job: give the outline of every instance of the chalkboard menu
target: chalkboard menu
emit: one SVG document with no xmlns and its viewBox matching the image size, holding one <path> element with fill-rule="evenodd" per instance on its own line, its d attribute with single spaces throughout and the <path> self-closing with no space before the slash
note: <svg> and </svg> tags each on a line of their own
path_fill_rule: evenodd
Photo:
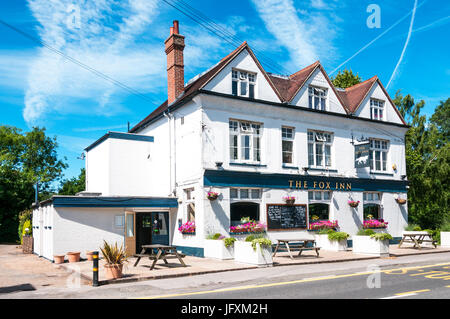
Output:
<svg viewBox="0 0 450 319">
<path fill-rule="evenodd" d="M 302 204 L 293 205 L 279 204 L 267 204 L 267 222 L 268 230 L 279 230 L 302 229 L 307 229 L 307 209 L 306 205 Z"/>
</svg>

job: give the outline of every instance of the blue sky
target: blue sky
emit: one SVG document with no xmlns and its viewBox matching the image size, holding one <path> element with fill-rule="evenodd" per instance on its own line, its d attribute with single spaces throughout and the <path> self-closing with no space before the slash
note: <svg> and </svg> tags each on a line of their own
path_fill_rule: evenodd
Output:
<svg viewBox="0 0 450 319">
<path fill-rule="evenodd" d="M 186 37 L 185 60 L 185 82 L 212 66 L 236 47 L 228 41 L 217 36 L 162 0 L 17 0 L 0 2 L 0 19 L 54 48 L 145 96 L 138 96 L 94 74 L 0 24 L 0 124 L 16 126 L 26 131 L 33 126 L 46 127 L 48 135 L 58 137 L 60 157 L 66 156 L 69 167 L 65 174 L 68 178 L 77 175 L 85 162 L 78 159 L 84 148 L 108 131 L 126 131 L 128 120 L 132 127 L 166 99 L 166 64 L 163 41 L 167 38 L 173 20 L 180 20 L 180 33 Z M 226 1 L 184 0 L 189 6 L 198 10 L 240 41 L 246 40 L 268 71 L 283 74 L 293 73 L 319 59 L 329 75 L 335 75 L 339 69 L 350 68 L 365 80 L 377 74 L 393 98 L 397 89 L 427 103 L 424 112 L 430 116 L 439 102 L 450 97 L 450 67 L 449 62 L 450 42 L 450 2 L 443 0 L 364 1 L 308 0 L 234 0 Z M 372 3 L 380 8 L 380 28 L 369 28 L 366 21 L 373 11 L 366 11 Z M 180 6 L 180 0 L 166 0 Z"/>
</svg>

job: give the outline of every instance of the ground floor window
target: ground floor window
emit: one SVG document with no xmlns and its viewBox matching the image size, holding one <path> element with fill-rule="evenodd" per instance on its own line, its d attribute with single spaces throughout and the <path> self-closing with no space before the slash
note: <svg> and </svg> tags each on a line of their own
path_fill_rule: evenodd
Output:
<svg viewBox="0 0 450 319">
<path fill-rule="evenodd" d="M 240 225 L 242 217 L 248 217 L 252 220 L 260 221 L 260 207 L 259 203 L 247 202 L 235 202 L 230 205 L 230 222 L 231 226 Z"/>
<path fill-rule="evenodd" d="M 187 221 L 194 222 L 195 222 L 195 205 L 194 188 L 189 188 L 184 190 L 184 197 L 186 205 L 186 207 Z"/>
<path fill-rule="evenodd" d="M 329 220 L 330 203 L 331 197 L 331 192 L 327 191 L 308 191 L 309 206 L 308 204 L 309 218 L 311 220 Z"/>
<path fill-rule="evenodd" d="M 364 192 L 363 195 L 363 216 L 364 220 L 375 219 L 380 219 L 382 218 L 381 213 L 381 193 L 375 192 Z"/>
</svg>

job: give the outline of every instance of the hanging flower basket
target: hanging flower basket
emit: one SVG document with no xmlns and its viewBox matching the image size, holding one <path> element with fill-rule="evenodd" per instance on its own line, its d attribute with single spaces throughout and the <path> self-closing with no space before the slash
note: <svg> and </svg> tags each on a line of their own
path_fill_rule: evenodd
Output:
<svg viewBox="0 0 450 319">
<path fill-rule="evenodd" d="M 407 200 L 405 199 L 400 198 L 396 198 L 396 202 L 401 205 L 402 205 L 406 204 Z"/>
<path fill-rule="evenodd" d="M 178 229 L 182 234 L 184 234 L 195 235 L 195 231 L 196 227 L 195 226 L 195 222 L 194 222 L 189 221 L 181 225 Z"/>
<path fill-rule="evenodd" d="M 358 207 L 358 206 L 360 202 L 361 201 L 358 201 L 348 200 L 348 203 L 350 207 L 354 208 Z"/>
<path fill-rule="evenodd" d="M 210 190 L 207 194 L 207 198 L 211 201 L 213 201 L 217 199 L 219 195 L 219 193 L 211 191 Z"/>
<path fill-rule="evenodd" d="M 283 198 L 283 199 L 287 205 L 293 205 L 295 202 L 295 196 L 286 196 L 284 197 Z"/>
</svg>

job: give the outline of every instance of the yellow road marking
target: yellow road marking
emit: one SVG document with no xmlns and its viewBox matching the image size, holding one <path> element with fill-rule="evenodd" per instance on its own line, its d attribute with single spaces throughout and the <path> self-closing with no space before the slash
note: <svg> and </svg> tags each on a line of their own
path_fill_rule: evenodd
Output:
<svg viewBox="0 0 450 319">
<path fill-rule="evenodd" d="M 394 294 L 398 296 L 413 294 L 417 293 L 430 291 L 430 289 L 422 289 L 424 290 L 419 290 L 407 292 L 400 293 Z"/>
<path fill-rule="evenodd" d="M 242 286 L 236 287 L 227 288 L 205 291 L 201 291 L 184 293 L 170 294 L 136 298 L 139 299 L 148 299 L 169 298 L 174 297 L 194 295 L 207 294 L 250 289 L 261 288 L 286 285 L 293 284 L 310 282 L 333 279 L 346 278 L 350 277 L 368 275 L 376 273 L 382 273 L 389 274 L 394 271 L 402 271 L 402 274 L 405 274 L 404 270 L 408 270 L 419 269 L 442 266 L 450 265 L 450 263 L 441 263 L 443 264 L 438 264 L 422 266 L 407 267 L 387 270 L 377 271 L 372 271 L 356 273 L 341 275 L 334 275 L 322 277 L 303 279 L 291 281 L 257 285 Z"/>
</svg>

